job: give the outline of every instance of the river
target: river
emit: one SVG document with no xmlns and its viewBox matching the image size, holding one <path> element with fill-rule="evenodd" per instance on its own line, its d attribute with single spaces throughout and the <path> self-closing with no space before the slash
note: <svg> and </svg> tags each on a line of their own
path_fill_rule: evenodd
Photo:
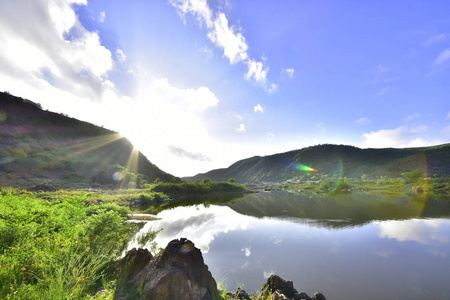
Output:
<svg viewBox="0 0 450 300">
<path fill-rule="evenodd" d="M 450 196 L 441 196 L 369 193 L 353 193 L 332 196 L 303 192 L 271 192 L 246 195 L 225 204 L 181 207 L 161 212 L 158 216 L 161 220 L 148 222 L 140 232 L 162 229 L 155 241 L 163 248 L 171 239 L 184 237 L 191 239 L 202 252 L 204 259 L 216 281 L 232 292 L 240 285 L 248 292 L 257 293 L 270 274 L 276 274 L 287 280 L 292 280 L 297 291 L 312 295 L 319 290 L 329 299 L 421 299 L 425 297 L 445 299 L 449 297 L 448 273 L 450 269 Z"/>
</svg>

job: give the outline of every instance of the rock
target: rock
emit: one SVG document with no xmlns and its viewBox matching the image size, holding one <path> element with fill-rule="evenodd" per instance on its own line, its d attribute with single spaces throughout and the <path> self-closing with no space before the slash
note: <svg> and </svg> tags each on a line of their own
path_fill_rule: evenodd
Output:
<svg viewBox="0 0 450 300">
<path fill-rule="evenodd" d="M 126 266 L 129 272 L 120 272 L 120 266 L 118 273 L 118 286 L 115 299 L 147 299 L 170 300 L 174 299 L 197 300 L 221 299 L 216 283 L 204 262 L 201 252 L 192 242 L 183 238 L 179 240 L 174 240 L 169 243 L 163 253 L 152 258 L 143 266 L 139 263 L 139 259 L 132 259 L 132 257 L 137 257 L 134 252 L 124 257 L 119 265 Z M 123 275 L 128 276 L 124 280 Z"/>
<path fill-rule="evenodd" d="M 49 185 L 45 184 L 40 184 L 28 189 L 28 191 L 34 192 L 43 191 L 43 192 L 56 191 L 57 189 Z"/>
<path fill-rule="evenodd" d="M 139 248 L 140 249 L 133 248 L 126 253 L 125 257 L 121 259 L 116 273 L 116 277 L 127 281 L 134 278 L 147 264 L 153 257 L 151 253 L 147 249 L 143 249 Z"/>
<path fill-rule="evenodd" d="M 262 287 L 263 290 L 266 289 L 273 293 L 273 292 L 278 291 L 291 299 L 297 292 L 298 291 L 294 289 L 292 281 L 287 281 L 276 275 L 271 275 L 268 279 L 266 284 Z"/>
<path fill-rule="evenodd" d="M 316 292 L 313 297 L 313 300 L 326 300 L 326 298 L 322 293 L 318 292 Z"/>
<path fill-rule="evenodd" d="M 280 277 L 276 275 L 271 275 L 268 279 L 266 284 L 262 286 L 263 293 L 262 294 L 263 297 L 267 297 L 271 292 L 273 300 L 277 299 L 281 300 L 288 299 L 299 300 L 303 299 L 308 300 L 313 300 L 305 293 L 298 293 L 294 287 L 292 281 L 285 280 Z"/>
<path fill-rule="evenodd" d="M 233 299 L 246 300 L 252 300 L 248 294 L 248 293 L 244 292 L 246 291 L 240 288 L 239 287 L 233 297 Z"/>
</svg>

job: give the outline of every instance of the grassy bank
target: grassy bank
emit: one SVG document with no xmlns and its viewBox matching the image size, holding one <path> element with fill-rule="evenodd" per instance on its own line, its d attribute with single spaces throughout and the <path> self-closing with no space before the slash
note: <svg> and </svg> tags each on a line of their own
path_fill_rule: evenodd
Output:
<svg viewBox="0 0 450 300">
<path fill-rule="evenodd" d="M 400 192 L 411 193 L 429 192 L 450 194 L 450 177 L 441 177 L 439 178 L 419 178 L 414 180 L 398 179 L 391 179 L 385 178 L 377 180 L 366 180 L 350 179 L 344 178 L 340 180 L 336 180 L 332 181 L 328 180 L 323 180 L 300 182 L 291 181 L 272 185 L 269 189 L 296 190 L 309 190 L 323 193 L 336 192 L 369 191 Z"/>
<path fill-rule="evenodd" d="M 92 206 L 86 205 L 84 196 L 69 196 L 56 200 L 43 199 L 34 194 L 22 193 L 9 189 L 2 189 L 0 200 L 0 299 L 83 299 L 91 297 L 97 289 L 108 286 L 113 280 L 118 258 L 126 246 L 134 231 L 133 225 L 124 222 L 129 209 L 111 203 Z"/>
</svg>

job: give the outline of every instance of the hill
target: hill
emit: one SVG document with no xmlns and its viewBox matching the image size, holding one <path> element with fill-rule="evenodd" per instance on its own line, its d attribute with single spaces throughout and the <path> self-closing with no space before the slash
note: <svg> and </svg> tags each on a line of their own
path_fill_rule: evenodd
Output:
<svg viewBox="0 0 450 300">
<path fill-rule="evenodd" d="M 181 182 L 179 178 L 164 172 L 154 165 L 125 138 L 118 133 L 56 113 L 42 110 L 40 105 L 28 100 L 13 96 L 8 93 L 0 93 L 0 186 L 27 187 L 42 183 L 46 183 L 56 186 L 67 187 L 99 185 L 105 187 L 115 187 L 128 185 L 131 180 L 131 187 L 137 181 L 153 182 L 156 178 L 168 182 Z M 136 179 L 133 174 L 143 174 Z M 118 164 L 124 168 L 117 167 Z"/>
<path fill-rule="evenodd" d="M 232 177 L 239 183 L 277 182 L 293 179 L 302 180 L 327 177 L 331 178 L 336 177 L 359 178 L 365 174 L 366 177 L 375 179 L 380 177 L 395 178 L 401 177 L 401 173 L 419 169 L 428 176 L 441 176 L 450 174 L 450 144 L 428 147 L 397 149 L 393 148 L 379 149 L 362 149 L 352 146 L 325 144 L 262 157 L 257 156 L 239 161 L 227 168 L 214 170 L 183 179 L 189 182 L 202 179 L 206 177 L 214 181 L 225 181 Z M 302 166 L 308 166 L 317 170 L 317 172 L 309 172 L 302 170 Z"/>
</svg>

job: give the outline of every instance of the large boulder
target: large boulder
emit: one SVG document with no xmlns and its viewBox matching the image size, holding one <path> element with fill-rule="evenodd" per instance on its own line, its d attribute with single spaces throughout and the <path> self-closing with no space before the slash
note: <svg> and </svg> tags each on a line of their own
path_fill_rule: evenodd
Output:
<svg viewBox="0 0 450 300">
<path fill-rule="evenodd" d="M 163 253 L 152 258 L 143 266 L 134 264 L 145 260 L 133 258 L 137 257 L 138 251 L 124 257 L 119 265 L 126 266 L 127 272 L 120 272 L 119 266 L 116 295 L 115 299 L 147 299 L 170 300 L 174 299 L 199 300 L 221 299 L 220 295 L 217 289 L 217 285 L 208 268 L 204 263 L 201 251 L 189 240 L 183 238 L 179 240 L 174 240 L 169 243 Z"/>
</svg>

